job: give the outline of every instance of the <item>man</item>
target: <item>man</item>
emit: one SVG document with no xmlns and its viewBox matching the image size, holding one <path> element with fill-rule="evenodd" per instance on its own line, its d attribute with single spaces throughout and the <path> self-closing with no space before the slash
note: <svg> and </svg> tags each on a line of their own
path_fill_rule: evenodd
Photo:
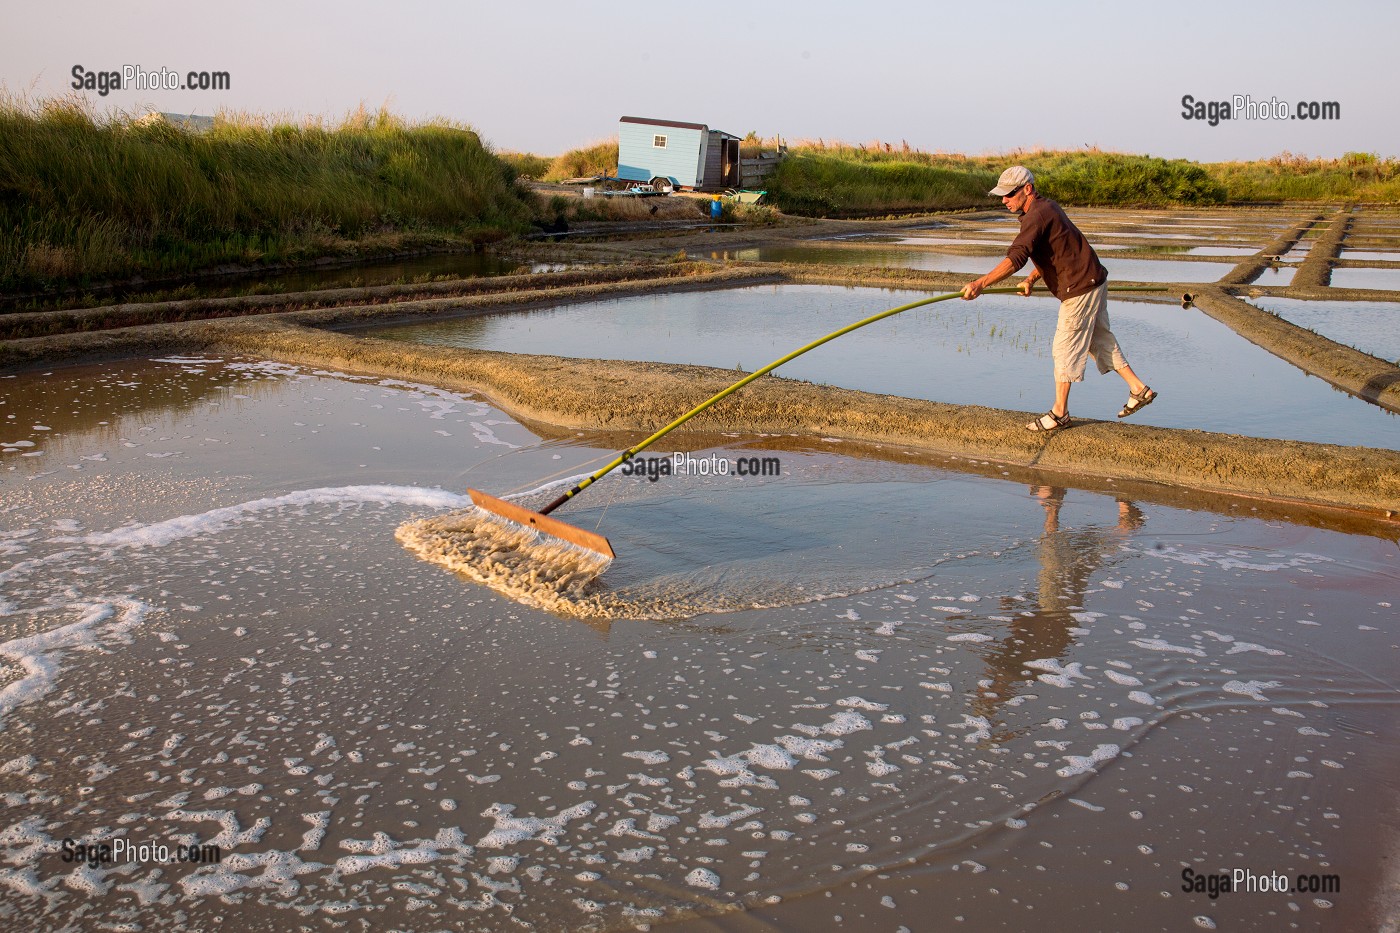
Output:
<svg viewBox="0 0 1400 933">
<path fill-rule="evenodd" d="M 1029 259 L 1034 267 L 1019 288 L 1020 294 L 1030 296 L 1036 282 L 1043 278 L 1048 289 L 1061 303 L 1053 345 L 1056 391 L 1051 409 L 1025 426 L 1032 432 L 1052 432 L 1071 425 L 1067 403 L 1072 382 L 1082 381 L 1089 356 L 1093 356 L 1101 373 L 1116 372 L 1127 382 L 1131 396 L 1117 415 L 1123 419 L 1152 403 L 1158 394 L 1140 380 L 1128 364 L 1110 328 L 1106 306 L 1107 272 L 1094 250 L 1056 202 L 1037 194 L 1032 173 L 1022 166 L 1014 166 L 1003 172 L 990 195 L 1000 197 L 1007 209 L 1020 216 L 1020 231 L 1004 258 L 991 272 L 967 284 L 962 291 L 964 300 L 973 300 L 985 289 L 1019 271 Z"/>
</svg>

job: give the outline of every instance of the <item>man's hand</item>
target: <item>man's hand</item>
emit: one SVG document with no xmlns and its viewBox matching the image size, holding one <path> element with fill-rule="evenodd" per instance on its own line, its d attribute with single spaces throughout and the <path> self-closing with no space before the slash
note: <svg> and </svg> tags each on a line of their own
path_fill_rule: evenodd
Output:
<svg viewBox="0 0 1400 933">
<path fill-rule="evenodd" d="M 1018 288 L 1018 293 L 1024 297 L 1029 297 L 1033 291 L 1034 282 L 1032 279 L 1028 278 L 1022 282 Z"/>
<path fill-rule="evenodd" d="M 962 288 L 962 296 L 964 300 L 972 300 L 978 297 L 984 288 L 983 282 L 980 278 L 968 283 Z"/>
</svg>

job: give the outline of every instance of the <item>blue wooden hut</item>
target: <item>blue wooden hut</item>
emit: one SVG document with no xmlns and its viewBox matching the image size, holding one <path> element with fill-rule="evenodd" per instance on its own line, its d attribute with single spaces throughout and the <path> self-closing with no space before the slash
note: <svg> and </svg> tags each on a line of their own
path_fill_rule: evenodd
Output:
<svg viewBox="0 0 1400 933">
<path fill-rule="evenodd" d="M 738 187 L 740 183 L 740 138 L 719 130 L 712 130 L 707 125 L 667 120 L 625 116 L 619 122 L 619 161 L 617 177 L 625 180 L 666 185 L 670 187 L 710 190 Z"/>
</svg>

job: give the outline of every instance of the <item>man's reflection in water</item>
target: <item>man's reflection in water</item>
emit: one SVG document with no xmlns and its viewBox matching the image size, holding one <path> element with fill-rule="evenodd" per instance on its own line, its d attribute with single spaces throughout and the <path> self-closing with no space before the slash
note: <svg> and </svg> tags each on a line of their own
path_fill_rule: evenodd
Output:
<svg viewBox="0 0 1400 933">
<path fill-rule="evenodd" d="M 1037 592 L 1030 597 L 1003 597 L 1001 608 L 1015 613 L 1008 635 L 992 649 L 987 658 L 988 675 L 979 686 L 972 703 L 973 713 L 986 718 L 992 730 L 992 742 L 1003 743 L 1017 734 L 995 717 L 1000 707 L 1011 701 L 1023 684 L 1033 683 L 1039 671 L 1027 668 L 1027 662 L 1043 659 L 1063 660 L 1073 640 L 1070 630 L 1077 625 L 1070 612 L 1084 609 L 1083 598 L 1091 578 L 1108 557 L 1119 550 L 1123 541 L 1146 522 L 1145 516 L 1133 503 L 1118 499 L 1118 519 L 1115 527 L 1092 526 L 1067 530 L 1060 527 L 1060 511 L 1067 490 L 1061 487 L 1031 486 L 1031 495 L 1039 500 L 1045 512 L 1044 531 L 1037 545 L 1039 569 Z"/>
</svg>

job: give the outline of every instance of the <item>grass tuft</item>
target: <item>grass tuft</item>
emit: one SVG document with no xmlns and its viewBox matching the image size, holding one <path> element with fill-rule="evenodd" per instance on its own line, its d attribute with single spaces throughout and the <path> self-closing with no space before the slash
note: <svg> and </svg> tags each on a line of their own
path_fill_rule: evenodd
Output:
<svg viewBox="0 0 1400 933">
<path fill-rule="evenodd" d="M 526 228 L 531 202 L 516 182 L 516 171 L 489 151 L 470 127 L 441 120 L 411 125 L 386 111 L 356 110 L 336 124 L 221 112 L 208 132 L 200 133 L 124 113 L 98 115 L 78 97 L 32 101 L 0 93 L 0 291 L 42 289 L 115 277 L 175 275 L 222 264 L 277 264 L 317 256 L 428 245 L 471 245 Z"/>
<path fill-rule="evenodd" d="M 615 175 L 618 169 L 619 143 L 617 137 L 593 143 L 587 146 L 566 152 L 553 159 L 543 177 L 543 181 L 558 182 L 574 178 L 588 177 L 598 175 Z"/>
</svg>

